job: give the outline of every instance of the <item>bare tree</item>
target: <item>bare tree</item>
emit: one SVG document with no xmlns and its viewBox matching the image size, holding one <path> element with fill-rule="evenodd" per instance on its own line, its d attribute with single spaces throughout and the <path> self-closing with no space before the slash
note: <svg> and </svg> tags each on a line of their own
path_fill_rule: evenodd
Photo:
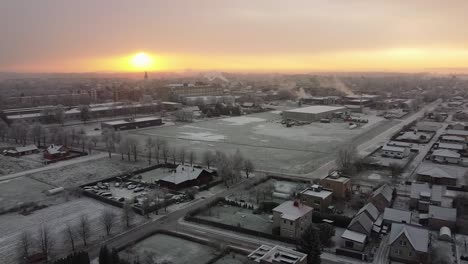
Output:
<svg viewBox="0 0 468 264">
<path fill-rule="evenodd" d="M 208 150 L 204 152 L 203 157 L 203 163 L 208 167 L 206 168 L 210 169 L 210 164 L 211 166 L 214 161 L 215 157 L 212 152 Z"/>
<path fill-rule="evenodd" d="M 44 257 L 45 257 L 46 261 L 48 261 L 50 257 L 52 251 L 55 244 L 55 241 L 49 229 L 46 225 L 42 224 L 39 229 L 38 232 L 37 237 L 41 252 Z"/>
<path fill-rule="evenodd" d="M 31 234 L 27 231 L 23 231 L 21 234 L 21 236 L 18 245 L 19 258 L 22 263 L 28 258 L 31 252 L 32 244 L 32 238 Z"/>
<path fill-rule="evenodd" d="M 0 139 L 1 137 L 2 141 L 5 141 L 5 139 L 8 134 L 9 128 L 7 124 L 2 120 L 0 118 Z"/>
<path fill-rule="evenodd" d="M 133 210 L 132 205 L 130 200 L 126 200 L 123 205 L 122 219 L 125 224 L 127 228 L 130 227 L 135 215 L 134 211 Z"/>
<path fill-rule="evenodd" d="M 123 137 L 120 142 L 119 145 L 119 151 L 121 155 L 121 159 L 124 160 L 124 156 L 126 153 L 129 162 L 130 160 L 131 152 L 129 142 L 127 137 Z"/>
<path fill-rule="evenodd" d="M 65 116 L 65 111 L 63 106 L 61 105 L 59 105 L 55 107 L 54 112 L 54 116 L 55 122 L 56 122 L 62 125 L 64 124 Z"/>
<path fill-rule="evenodd" d="M 167 145 L 167 143 L 166 141 L 159 138 L 156 138 L 155 141 L 155 153 L 157 162 L 159 165 L 159 158 L 161 154 L 163 147 Z"/>
<path fill-rule="evenodd" d="M 75 245 L 77 238 L 78 235 L 76 231 L 68 222 L 63 233 L 65 237 L 64 240 L 69 243 L 73 252 L 75 251 Z"/>
<path fill-rule="evenodd" d="M 236 175 L 240 177 L 240 173 L 243 168 L 244 157 L 243 156 L 239 149 L 237 149 L 235 153 L 231 158 L 232 162 L 232 168 Z"/>
<path fill-rule="evenodd" d="M 87 121 L 91 118 L 91 116 L 90 107 L 87 105 L 81 105 L 79 106 L 80 116 L 81 120 L 85 123 Z"/>
<path fill-rule="evenodd" d="M 355 162 L 358 158 L 358 153 L 356 147 L 353 145 L 346 145 L 339 150 L 338 153 L 336 161 L 338 167 L 340 171 L 341 171 L 345 174 L 350 175 L 354 174 L 355 168 Z"/>
<path fill-rule="evenodd" d="M 95 136 L 93 138 L 92 136 L 90 140 L 94 145 L 94 147 L 96 147 L 98 142 L 99 142 L 99 138 Z"/>
<path fill-rule="evenodd" d="M 44 132 L 45 134 L 45 130 L 41 124 L 37 123 L 32 127 L 31 131 L 32 141 L 40 147 L 41 139 L 43 135 Z"/>
<path fill-rule="evenodd" d="M 85 215 L 81 215 L 79 221 L 77 231 L 79 236 L 83 242 L 83 244 L 86 248 L 88 240 L 89 239 L 91 230 L 90 229 L 90 222 L 87 216 Z"/>
<path fill-rule="evenodd" d="M 152 137 L 148 136 L 145 141 L 145 146 L 147 154 L 148 160 L 148 164 L 151 165 L 152 154 L 152 150 L 154 146 L 155 148 L 155 143 Z"/>
<path fill-rule="evenodd" d="M 196 153 L 193 151 L 189 151 L 188 155 L 190 164 L 190 166 L 194 166 L 193 165 L 196 159 Z"/>
<path fill-rule="evenodd" d="M 186 150 L 185 148 L 181 148 L 179 151 L 178 156 L 179 154 L 179 161 L 183 166 L 185 163 Z"/>
<path fill-rule="evenodd" d="M 244 160 L 243 167 L 243 168 L 246 175 L 246 178 L 249 178 L 250 173 L 254 171 L 254 165 L 251 160 L 248 159 Z"/>
<path fill-rule="evenodd" d="M 106 210 L 102 213 L 101 218 L 101 222 L 103 225 L 106 231 L 106 234 L 109 236 L 113 227 L 114 227 L 116 222 L 115 219 L 115 215 L 113 211 L 109 210 Z"/>
<path fill-rule="evenodd" d="M 128 142 L 131 153 L 133 154 L 134 159 L 135 163 L 137 160 L 139 149 L 139 143 L 137 139 L 133 137 L 128 137 Z"/>
<path fill-rule="evenodd" d="M 166 144 L 162 146 L 161 153 L 164 160 L 164 163 L 167 164 L 168 162 L 168 160 L 170 152 L 168 147 Z"/>
<path fill-rule="evenodd" d="M 174 147 L 171 152 L 171 157 L 174 165 L 176 164 L 177 158 L 177 149 Z"/>
</svg>

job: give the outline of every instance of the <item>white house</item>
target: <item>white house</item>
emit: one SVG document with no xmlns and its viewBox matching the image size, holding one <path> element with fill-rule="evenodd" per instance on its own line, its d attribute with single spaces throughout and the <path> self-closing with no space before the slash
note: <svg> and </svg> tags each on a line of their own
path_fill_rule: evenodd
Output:
<svg viewBox="0 0 468 264">
<path fill-rule="evenodd" d="M 303 204 L 299 201 L 287 201 L 278 206 L 273 209 L 273 228 L 280 228 L 280 236 L 292 238 L 296 238 L 300 237 L 305 230 L 312 222 L 312 214 L 313 208 Z"/>
<path fill-rule="evenodd" d="M 447 163 L 456 164 L 460 163 L 461 159 L 461 155 L 458 153 L 454 151 L 445 149 L 437 149 L 432 153 L 431 157 L 433 161 L 441 163 Z"/>
<path fill-rule="evenodd" d="M 382 147 L 382 151 L 381 155 L 384 157 L 398 158 L 400 159 L 404 158 L 408 156 L 410 152 L 410 149 L 407 147 L 401 147 L 385 145 Z"/>
</svg>

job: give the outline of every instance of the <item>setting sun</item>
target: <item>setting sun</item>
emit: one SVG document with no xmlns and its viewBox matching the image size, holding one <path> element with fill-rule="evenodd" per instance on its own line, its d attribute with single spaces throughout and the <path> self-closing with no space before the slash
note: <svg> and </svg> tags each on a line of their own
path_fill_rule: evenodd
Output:
<svg viewBox="0 0 468 264">
<path fill-rule="evenodd" d="M 152 66 L 153 62 L 153 60 L 151 56 L 143 52 L 139 52 L 141 53 L 138 53 L 132 57 L 131 62 L 132 66 L 137 69 L 141 69 L 146 70 Z"/>
</svg>

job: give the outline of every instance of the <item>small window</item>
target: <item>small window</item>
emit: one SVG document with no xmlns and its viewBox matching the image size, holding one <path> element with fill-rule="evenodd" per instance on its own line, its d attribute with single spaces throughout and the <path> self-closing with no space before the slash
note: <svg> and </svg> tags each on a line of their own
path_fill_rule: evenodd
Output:
<svg viewBox="0 0 468 264">
<path fill-rule="evenodd" d="M 293 225 L 293 223 L 294 222 L 290 221 L 290 225 Z"/>
<path fill-rule="evenodd" d="M 412 256 L 412 252 L 409 252 L 408 255 L 410 258 Z"/>
<path fill-rule="evenodd" d="M 283 220 L 283 223 L 286 224 L 286 220 Z"/>
</svg>

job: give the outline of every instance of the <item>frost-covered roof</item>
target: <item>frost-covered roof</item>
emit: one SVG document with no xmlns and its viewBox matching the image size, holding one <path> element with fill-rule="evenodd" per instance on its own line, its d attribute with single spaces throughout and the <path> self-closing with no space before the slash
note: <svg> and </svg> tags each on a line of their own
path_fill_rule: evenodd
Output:
<svg viewBox="0 0 468 264">
<path fill-rule="evenodd" d="M 314 197 L 319 197 L 317 198 L 325 199 L 333 194 L 331 191 L 326 190 L 322 189 L 312 188 L 308 188 L 304 190 L 300 193 L 302 194 Z"/>
<path fill-rule="evenodd" d="M 204 170 L 199 168 L 194 167 L 185 165 L 178 165 L 175 171 L 171 173 L 171 174 L 160 180 L 160 181 L 171 182 L 169 183 L 179 184 L 190 180 L 194 180 L 197 179 Z"/>
<path fill-rule="evenodd" d="M 441 149 L 446 149 L 459 150 L 463 150 L 463 145 L 454 143 L 438 143 L 438 148 Z"/>
<path fill-rule="evenodd" d="M 55 145 L 54 144 L 50 145 L 47 149 L 47 152 L 50 154 L 58 154 L 64 152 L 62 149 L 64 147 L 61 145 Z"/>
<path fill-rule="evenodd" d="M 429 212 L 428 214 L 430 218 L 438 219 L 443 220 L 455 222 L 457 217 L 457 212 L 455 208 L 440 207 L 440 206 L 429 205 Z"/>
<path fill-rule="evenodd" d="M 33 144 L 29 145 L 28 145 L 21 147 L 17 147 L 15 148 L 16 152 L 25 152 L 29 151 L 38 150 L 37 146 Z"/>
<path fill-rule="evenodd" d="M 397 239 L 402 235 L 406 236 L 406 237 L 416 251 L 423 252 L 428 252 L 429 236 L 429 231 L 420 227 L 405 224 L 393 223 L 392 225 L 389 242 L 390 245 L 394 243 L 396 239 Z"/>
<path fill-rule="evenodd" d="M 466 140 L 462 137 L 458 136 L 444 135 L 446 136 L 442 136 L 442 140 L 456 141 L 463 142 Z"/>
<path fill-rule="evenodd" d="M 389 203 L 392 201 L 393 191 L 392 187 L 391 187 L 387 184 L 385 184 L 381 186 L 381 187 L 374 191 L 372 197 L 375 197 L 379 195 L 380 193 Z"/>
<path fill-rule="evenodd" d="M 281 217 L 290 220 L 295 220 L 302 217 L 307 214 L 313 210 L 314 209 L 297 201 L 287 201 L 273 209 L 274 212 L 278 212 L 282 214 Z M 297 204 L 297 206 L 294 205 Z"/>
<path fill-rule="evenodd" d="M 248 258 L 258 263 L 265 261 L 268 263 L 290 263 L 288 264 L 302 263 L 306 259 L 307 255 L 303 253 L 284 247 L 280 246 L 276 246 L 272 247 L 267 245 L 262 245 L 254 251 L 248 255 Z"/>
<path fill-rule="evenodd" d="M 457 178 L 456 176 L 449 173 L 443 169 L 439 167 L 435 166 L 427 165 L 423 165 L 425 166 L 422 166 L 418 169 L 417 174 L 431 176 L 429 177 L 438 178 Z"/>
<path fill-rule="evenodd" d="M 410 211 L 402 210 L 391 208 L 385 208 L 385 210 L 383 216 L 383 220 L 386 220 L 395 222 L 399 222 L 410 223 L 411 221 L 411 217 L 412 213 Z"/>
<path fill-rule="evenodd" d="M 358 215 L 364 212 L 367 212 L 368 214 L 372 219 L 370 220 L 375 221 L 376 221 L 380 213 L 373 203 L 369 202 L 360 209 L 356 215 Z"/>
<path fill-rule="evenodd" d="M 314 114 L 326 112 L 335 111 L 341 111 L 346 109 L 345 107 L 335 106 L 317 105 L 312 106 L 306 107 L 293 109 L 287 110 L 285 110 L 285 112 L 304 113 L 309 113 Z"/>
<path fill-rule="evenodd" d="M 366 232 L 366 234 L 370 234 L 372 229 L 373 223 L 372 219 L 366 214 L 359 214 L 353 218 L 347 228 L 350 229 L 357 224 L 361 226 Z"/>
<path fill-rule="evenodd" d="M 450 150 L 444 149 L 438 149 L 434 151 L 432 155 L 435 156 L 445 157 L 452 158 L 459 158 L 462 156 L 458 153 Z"/>
<path fill-rule="evenodd" d="M 420 199 L 421 194 L 430 196 L 431 201 L 442 201 L 442 199 L 443 187 L 439 185 L 433 185 L 431 189 L 428 183 L 413 183 L 411 186 L 411 192 L 410 197 L 414 199 Z"/>
<path fill-rule="evenodd" d="M 343 232 L 341 238 L 349 240 L 358 242 L 359 243 L 364 243 L 367 237 L 367 235 L 363 234 L 347 229 Z"/>
<path fill-rule="evenodd" d="M 449 129 L 445 131 L 445 134 L 449 135 L 462 136 L 468 136 L 468 131 L 464 130 L 459 130 Z"/>
<path fill-rule="evenodd" d="M 400 152 L 404 152 L 406 149 L 405 147 L 401 147 L 393 146 L 385 145 L 382 147 L 382 151 Z"/>
</svg>

